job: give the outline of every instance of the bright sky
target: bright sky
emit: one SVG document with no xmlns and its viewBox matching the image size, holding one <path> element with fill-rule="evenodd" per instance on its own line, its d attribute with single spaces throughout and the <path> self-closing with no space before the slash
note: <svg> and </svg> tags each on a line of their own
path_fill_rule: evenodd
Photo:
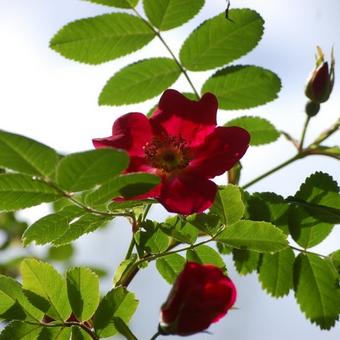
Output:
<svg viewBox="0 0 340 340">
<path fill-rule="evenodd" d="M 1 129 L 29 136 L 64 152 L 74 152 L 92 148 L 91 138 L 109 135 L 114 118 L 129 111 L 147 112 L 157 100 L 151 100 L 142 105 L 138 104 L 127 107 L 98 107 L 97 102 L 98 96 L 106 81 L 120 68 L 136 60 L 157 54 L 167 56 L 163 47 L 156 41 L 134 55 L 98 66 L 83 65 L 65 59 L 48 48 L 49 39 L 65 24 L 73 20 L 107 12 L 111 9 L 78 0 L 15 0 L 0 0 L 0 39 L 1 43 L 0 66 L 0 103 Z M 266 29 L 262 40 L 257 48 L 235 63 L 260 65 L 275 72 L 282 78 L 283 87 L 278 100 L 265 106 L 243 112 L 219 112 L 220 124 L 242 114 L 259 115 L 270 120 L 279 129 L 286 130 L 298 138 L 305 118 L 303 111 L 305 100 L 303 93 L 304 82 L 314 65 L 315 46 L 320 44 L 328 57 L 333 44 L 336 59 L 340 61 L 340 28 L 339 24 L 340 2 L 336 0 L 270 0 L 234 0 L 230 7 L 248 7 L 257 10 L 265 20 Z M 283 339 L 316 340 L 339 339 L 340 333 L 339 327 L 329 332 L 322 332 L 305 320 L 292 296 L 276 301 L 263 293 L 255 275 L 242 278 L 235 274 L 230 263 L 230 271 L 239 288 L 238 310 L 231 312 L 225 320 L 210 329 L 215 334 L 214 339 L 249 340 L 279 340 Z M 85 237 L 78 243 L 80 248 L 76 259 L 81 263 L 104 263 L 111 270 L 118 264 L 127 246 L 129 231 L 126 223 L 119 219 L 109 230 Z M 151 264 L 150 269 L 143 271 L 131 287 L 142 301 L 131 327 L 144 339 L 150 337 L 158 318 L 158 310 L 170 287 L 155 272 Z M 306 177 L 317 170 L 328 172 L 340 182 L 339 164 L 333 159 L 314 157 L 297 163 L 252 187 L 253 191 L 274 191 L 283 195 L 293 194 Z M 294 154 L 293 147 L 282 138 L 274 144 L 249 150 L 243 162 L 245 182 Z M 164 37 L 177 52 L 183 37 L 206 18 L 216 15 L 225 9 L 225 0 L 207 0 L 206 5 L 199 15 L 182 28 L 164 33 Z M 307 143 L 339 118 L 340 83 L 336 83 L 331 100 L 323 106 L 321 113 L 312 121 L 310 130 L 307 135 Z M 326 254 L 339 247 L 340 232 L 338 228 L 332 239 L 316 249 Z M 208 77 L 209 73 L 192 74 L 193 79 L 198 86 Z M 173 87 L 179 90 L 189 90 L 187 83 L 181 78 Z M 329 145 L 340 144 L 339 132 L 329 140 Z M 29 216 L 38 216 L 42 211 L 32 210 Z M 198 340 L 208 339 L 205 334 L 194 338 Z M 158 218 L 161 213 L 157 209 L 152 215 Z M 109 280 L 105 288 L 111 286 Z"/>
</svg>

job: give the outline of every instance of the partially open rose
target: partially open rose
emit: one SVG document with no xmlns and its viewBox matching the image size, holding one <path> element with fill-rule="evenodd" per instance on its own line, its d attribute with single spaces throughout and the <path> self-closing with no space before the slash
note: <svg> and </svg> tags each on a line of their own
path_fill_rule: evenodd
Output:
<svg viewBox="0 0 340 340">
<path fill-rule="evenodd" d="M 130 159 L 129 167 L 126 172 L 147 172 L 157 175 L 162 179 L 160 184 L 141 198 L 156 198 L 168 211 L 186 215 L 203 211 L 211 206 L 214 200 L 217 190 L 216 184 L 210 179 L 223 173 L 231 168 L 244 154 L 248 147 L 250 137 L 247 131 L 238 127 L 216 127 L 216 116 L 218 105 L 216 97 L 210 93 L 205 93 L 199 101 L 193 101 L 188 99 L 180 93 L 171 89 L 164 92 L 155 111 L 149 119 L 141 113 L 134 112 L 123 115 L 114 122 L 111 137 L 93 139 L 95 148 L 110 147 L 124 149 L 129 153 Z"/>
<path fill-rule="evenodd" d="M 223 317 L 233 305 L 236 299 L 236 289 L 233 283 L 219 268 L 212 265 L 203 265 L 191 262 L 188 262 L 185 267 L 176 280 L 167 300 L 163 305 L 161 309 L 160 334 L 175 334 L 185 336 L 200 332 L 208 328 L 211 323 L 215 323 Z"/>
</svg>

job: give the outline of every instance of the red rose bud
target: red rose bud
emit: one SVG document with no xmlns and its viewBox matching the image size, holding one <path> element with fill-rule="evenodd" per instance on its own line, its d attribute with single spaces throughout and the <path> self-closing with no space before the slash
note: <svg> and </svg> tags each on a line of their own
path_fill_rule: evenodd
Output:
<svg viewBox="0 0 340 340">
<path fill-rule="evenodd" d="M 221 269 L 212 265 L 203 265 L 191 262 L 187 262 L 185 268 L 179 275 L 166 301 L 161 308 L 161 312 L 159 330 L 161 334 L 175 334 L 183 336 L 187 336 L 207 329 L 211 324 L 216 322 L 222 318 L 234 304 L 236 299 L 236 287 L 228 277 L 224 275 Z"/>
<path fill-rule="evenodd" d="M 316 65 L 315 69 L 310 76 L 305 89 L 305 95 L 314 103 L 319 104 L 324 102 L 328 100 L 332 91 L 334 84 L 335 77 L 334 72 L 334 68 L 335 62 L 334 58 L 333 49 L 332 50 L 331 57 L 330 70 L 329 67 L 328 62 L 324 61 L 324 55 L 320 47 L 317 47 L 316 61 Z"/>
</svg>

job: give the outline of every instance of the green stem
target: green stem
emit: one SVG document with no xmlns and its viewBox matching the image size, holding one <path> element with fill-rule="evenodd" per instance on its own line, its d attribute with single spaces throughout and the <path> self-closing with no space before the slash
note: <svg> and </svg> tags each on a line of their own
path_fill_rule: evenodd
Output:
<svg viewBox="0 0 340 340">
<path fill-rule="evenodd" d="M 175 250 L 167 251 L 163 253 L 150 255 L 147 255 L 141 258 L 136 262 L 133 265 L 130 270 L 127 271 L 125 275 L 123 275 L 119 282 L 119 285 L 126 287 L 129 285 L 139 270 L 139 265 L 143 263 L 144 262 L 150 262 L 162 257 L 187 250 L 196 248 L 197 247 L 206 243 L 211 242 L 214 238 L 218 236 L 219 233 L 212 237 L 204 241 L 200 242 L 196 244 L 185 247 Z M 175 246 L 171 246 L 171 249 L 172 248 L 177 245 L 173 245 Z"/>
<path fill-rule="evenodd" d="M 128 287 L 128 286 L 139 271 L 139 269 L 138 265 L 139 261 L 132 266 L 131 265 L 131 269 L 130 269 L 123 274 L 119 281 L 120 282 L 115 285 L 118 286 Z"/>
<path fill-rule="evenodd" d="M 147 20 L 134 8 L 133 9 L 134 13 L 147 24 L 147 25 L 155 34 L 157 36 L 168 51 L 176 63 L 187 80 L 193 91 L 198 100 L 199 98 L 200 100 L 200 96 L 194 85 L 191 80 L 186 70 L 175 55 L 169 46 L 166 42 L 161 35 L 159 31 L 157 31 L 151 23 Z"/>
<path fill-rule="evenodd" d="M 158 254 L 150 255 L 140 259 L 140 260 L 136 262 L 136 266 L 137 265 L 146 261 L 150 262 L 159 258 L 167 256 L 173 254 L 193 249 L 197 247 L 205 244 L 210 242 L 214 240 L 225 230 L 225 226 L 223 225 L 222 225 L 218 232 L 214 235 L 210 237 L 210 238 L 200 242 L 175 250 L 166 251 L 166 252 Z M 167 249 L 172 249 L 177 245 L 175 244 L 170 247 Z"/>
<path fill-rule="evenodd" d="M 311 117 L 309 116 L 307 116 L 303 129 L 301 139 L 299 145 L 299 151 L 301 152 L 303 150 L 303 146 L 307 130 Z"/>
<path fill-rule="evenodd" d="M 156 33 L 158 37 L 163 44 L 169 52 L 185 77 L 186 78 L 194 93 L 198 100 L 199 98 L 200 100 L 200 96 L 194 85 L 191 80 L 186 70 L 174 54 L 168 45 L 160 34 L 160 33 L 156 31 L 158 33 Z"/>
<path fill-rule="evenodd" d="M 157 333 L 156 333 L 152 336 L 150 340 L 155 340 L 160 334 L 160 333 L 158 330 Z"/>
<path fill-rule="evenodd" d="M 285 167 L 290 164 L 297 160 L 302 158 L 306 156 L 304 155 L 306 154 L 300 153 L 291 158 L 275 167 L 272 169 L 259 176 L 242 186 L 243 189 L 245 189 L 256 183 L 266 177 Z"/>
<path fill-rule="evenodd" d="M 304 126 L 300 142 L 298 146 L 298 154 L 277 166 L 254 179 L 242 186 L 243 189 L 245 189 L 266 177 L 272 174 L 290 164 L 297 160 L 305 157 L 309 155 L 318 155 L 316 154 L 332 157 L 339 159 L 336 156 L 318 151 L 319 150 L 313 150 L 313 147 L 316 147 L 326 139 L 339 130 L 340 126 L 340 118 L 328 129 L 321 134 L 311 145 L 304 149 L 303 148 L 306 133 L 311 117 L 307 117 Z M 286 135 L 286 139 L 291 139 L 291 137 Z"/>
<path fill-rule="evenodd" d="M 100 338 L 90 329 L 87 326 L 83 324 L 78 322 L 68 321 L 61 323 L 46 323 L 42 322 L 38 323 L 30 322 L 29 321 L 25 323 L 36 325 L 41 325 L 41 326 L 50 328 L 57 327 L 68 327 L 77 326 L 81 328 L 87 333 L 88 333 L 93 340 L 99 340 Z"/>
<path fill-rule="evenodd" d="M 328 256 L 313 252 L 309 251 L 305 249 L 298 248 L 290 245 L 289 247 L 294 250 L 298 251 L 302 253 L 315 255 L 320 257 L 327 258 Z"/>
<path fill-rule="evenodd" d="M 88 333 L 93 340 L 98 340 L 101 338 L 97 337 L 97 336 L 94 332 L 84 325 L 82 324 L 77 324 L 77 326 L 81 327 L 84 331 Z"/>
<path fill-rule="evenodd" d="M 144 210 L 142 218 L 142 222 L 144 222 L 149 212 L 152 205 L 153 204 L 147 204 Z"/>
<path fill-rule="evenodd" d="M 130 213 L 121 213 L 123 212 L 116 213 L 104 211 L 101 211 L 88 206 L 77 200 L 67 193 L 63 193 L 65 194 L 63 195 L 75 204 L 87 211 L 94 214 L 109 217 L 128 217 L 132 218 L 134 216 Z"/>
<path fill-rule="evenodd" d="M 295 148 L 299 151 L 299 142 L 288 133 L 284 131 L 280 131 L 280 132 L 288 141 L 292 143 Z"/>
<path fill-rule="evenodd" d="M 71 194 L 64 191 L 60 188 L 48 178 L 42 178 L 43 181 L 52 188 L 59 192 L 60 194 L 72 202 L 76 205 L 87 211 L 96 215 L 104 216 L 109 217 L 125 217 L 134 218 L 134 215 L 130 213 L 124 213 L 120 212 L 118 213 L 103 211 L 98 210 L 93 208 L 86 205 L 74 198 Z"/>
<path fill-rule="evenodd" d="M 133 233 L 132 237 L 128 250 L 126 254 L 125 259 L 126 260 L 130 259 L 131 256 L 135 245 L 134 235 Z"/>
<path fill-rule="evenodd" d="M 151 255 L 143 258 L 136 262 L 136 267 L 140 264 L 146 261 L 150 262 L 155 260 L 172 254 L 179 253 L 184 251 L 191 250 L 197 247 L 215 240 L 215 239 L 218 235 L 220 232 L 219 233 L 212 237 L 208 239 L 192 245 L 175 250 L 169 251 L 159 254 Z M 308 251 L 304 249 L 298 248 L 293 246 L 289 246 L 290 248 L 303 253 L 311 254 L 319 256 L 325 258 L 327 258 L 327 256 L 317 253 Z M 138 270 L 133 274 L 137 274 Z"/>
<path fill-rule="evenodd" d="M 135 263 L 134 266 L 124 278 L 120 281 L 120 285 L 127 287 L 132 280 L 138 272 L 139 271 L 139 267 L 138 266 L 145 261 L 150 262 L 163 257 L 173 254 L 193 249 L 199 246 L 210 242 L 215 240 L 215 238 L 225 229 L 221 229 L 217 234 L 212 237 L 208 239 L 192 245 L 175 250 L 167 251 L 163 253 L 151 255 L 146 256 Z M 297 251 L 304 253 L 316 255 L 320 257 L 327 258 L 327 256 L 317 253 L 306 250 L 289 245 L 290 248 Z"/>
<path fill-rule="evenodd" d="M 140 263 L 147 261 L 149 262 L 172 254 L 179 253 L 184 251 L 191 250 L 197 247 L 205 244 L 210 242 L 214 240 L 214 238 L 213 237 L 208 239 L 192 245 L 188 246 L 175 250 L 168 251 L 163 253 L 151 255 L 142 259 L 137 262 Z"/>
</svg>

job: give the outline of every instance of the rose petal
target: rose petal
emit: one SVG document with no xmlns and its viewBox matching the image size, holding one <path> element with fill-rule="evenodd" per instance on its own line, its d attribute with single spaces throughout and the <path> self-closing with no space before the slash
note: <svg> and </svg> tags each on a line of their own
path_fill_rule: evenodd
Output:
<svg viewBox="0 0 340 340">
<path fill-rule="evenodd" d="M 185 267 L 176 280 L 167 300 L 161 308 L 161 327 L 166 333 L 187 336 L 205 330 L 212 323 L 217 321 L 226 314 L 235 302 L 236 296 L 236 288 L 232 281 L 226 276 L 225 276 L 220 268 L 209 264 L 203 265 L 191 262 L 188 262 Z"/>
<path fill-rule="evenodd" d="M 133 112 L 134 113 L 129 113 L 122 116 L 115 121 L 112 128 L 112 136 L 105 138 L 99 138 L 93 139 L 93 143 L 96 148 L 105 147 L 110 147 L 119 148 L 127 151 L 130 156 L 137 156 L 144 157 L 144 152 L 143 148 L 146 143 L 151 141 L 153 136 L 151 128 L 149 121 L 147 117 L 141 113 Z"/>
<path fill-rule="evenodd" d="M 195 213 L 202 212 L 211 206 L 215 198 L 217 190 L 217 187 L 215 183 L 205 178 L 198 176 L 194 176 L 182 174 L 182 175 L 174 177 L 169 179 L 165 179 L 162 184 L 159 200 L 162 205 L 170 212 L 181 213 L 179 214 L 188 215 Z"/>
<path fill-rule="evenodd" d="M 212 178 L 222 174 L 234 166 L 242 157 L 246 151 L 249 145 L 250 137 L 249 133 L 244 129 L 237 127 L 217 127 L 212 134 L 207 137 L 204 144 L 197 148 L 192 150 L 194 154 L 193 159 L 189 165 L 191 171 L 205 177 Z"/>
<path fill-rule="evenodd" d="M 171 89 L 164 92 L 159 102 L 158 107 L 150 119 L 150 122 L 153 128 L 155 134 L 165 133 L 171 136 L 181 137 L 187 142 L 189 146 L 196 146 L 204 142 L 205 137 L 213 131 L 216 125 L 216 115 L 218 104 L 216 97 L 212 93 L 207 93 L 198 101 L 193 101 L 188 99 L 177 91 Z"/>
<path fill-rule="evenodd" d="M 144 172 L 152 174 L 157 175 L 157 169 L 151 166 L 147 160 L 143 157 L 134 156 L 130 156 L 130 160 L 128 169 L 126 169 L 125 173 L 138 172 Z"/>
</svg>

